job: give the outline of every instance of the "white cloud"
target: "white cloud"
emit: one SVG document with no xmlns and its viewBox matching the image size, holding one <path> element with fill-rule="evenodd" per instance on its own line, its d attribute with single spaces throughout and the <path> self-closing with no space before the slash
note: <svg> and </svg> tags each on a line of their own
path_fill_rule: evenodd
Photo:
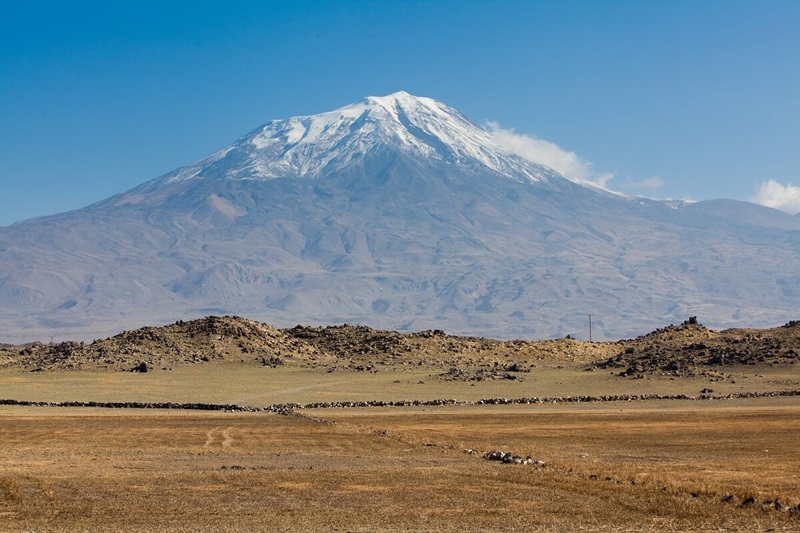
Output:
<svg viewBox="0 0 800 533">
<path fill-rule="evenodd" d="M 665 181 L 659 176 L 654 176 L 640 180 L 625 179 L 620 186 L 626 189 L 650 190 L 653 191 L 662 187 L 665 185 Z"/>
<path fill-rule="evenodd" d="M 643 194 L 653 197 L 656 190 L 662 188 L 666 184 L 664 179 L 659 176 L 653 176 L 639 180 L 628 177 L 624 179 L 615 181 L 614 189 L 609 188 L 609 182 L 616 177 L 614 173 L 597 173 L 592 162 L 585 160 L 575 153 L 564 149 L 552 142 L 529 135 L 517 133 L 514 129 L 504 129 L 497 122 L 487 121 L 487 128 L 496 143 L 507 150 L 513 153 L 536 163 L 546 165 L 564 176 L 573 180 L 594 183 L 606 189 L 628 191 L 634 195 L 637 191 L 647 191 Z"/>
<path fill-rule="evenodd" d="M 792 214 L 796 214 L 800 212 L 800 187 L 792 184 L 784 185 L 774 180 L 770 179 L 759 186 L 750 200 L 755 203 L 766 206 L 778 209 Z"/>
<path fill-rule="evenodd" d="M 487 128 L 496 143 L 511 152 L 532 161 L 549 167 L 566 177 L 574 180 L 593 182 L 603 187 L 615 176 L 611 173 L 597 174 L 593 169 L 593 164 L 583 159 L 575 153 L 564 149 L 553 143 L 533 136 L 518 133 L 514 130 L 502 128 L 498 123 L 490 121 Z"/>
</svg>

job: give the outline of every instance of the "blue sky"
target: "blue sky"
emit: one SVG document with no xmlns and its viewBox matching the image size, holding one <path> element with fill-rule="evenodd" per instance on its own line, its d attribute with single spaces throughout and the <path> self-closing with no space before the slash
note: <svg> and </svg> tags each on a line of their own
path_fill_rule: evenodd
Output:
<svg viewBox="0 0 800 533">
<path fill-rule="evenodd" d="M 0 2 L 0 224 L 85 206 L 208 155 L 269 120 L 330 110 L 372 96 L 402 90 L 444 101 L 480 124 L 491 123 L 522 149 L 546 149 L 614 190 L 660 198 L 727 198 L 772 201 L 789 212 L 800 208 L 800 1 L 623 1 L 549 1 L 228 2 L 11 2 Z"/>
</svg>

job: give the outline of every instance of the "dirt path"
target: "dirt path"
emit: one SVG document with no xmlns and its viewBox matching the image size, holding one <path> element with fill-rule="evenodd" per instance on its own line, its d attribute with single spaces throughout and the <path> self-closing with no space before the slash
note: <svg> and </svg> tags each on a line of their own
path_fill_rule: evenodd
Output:
<svg viewBox="0 0 800 533">
<path fill-rule="evenodd" d="M 217 440 L 222 449 L 232 449 L 234 440 L 230 432 L 234 429 L 232 426 L 225 428 L 219 426 L 209 430 L 206 434 L 206 440 L 204 444 L 204 448 L 211 448 Z"/>
</svg>

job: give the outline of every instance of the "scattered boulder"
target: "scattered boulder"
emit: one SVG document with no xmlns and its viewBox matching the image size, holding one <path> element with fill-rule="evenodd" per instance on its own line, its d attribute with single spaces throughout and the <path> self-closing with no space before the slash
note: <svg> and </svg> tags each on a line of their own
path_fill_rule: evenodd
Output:
<svg viewBox="0 0 800 533">
<path fill-rule="evenodd" d="M 539 467 L 545 467 L 547 462 L 535 459 L 529 455 L 524 457 L 510 452 L 506 452 L 495 450 L 483 454 L 483 456 L 486 460 L 502 462 L 504 464 L 510 464 L 531 465 Z M 468 453 L 477 452 L 471 449 L 466 452 Z"/>
<path fill-rule="evenodd" d="M 787 505 L 785 505 L 778 499 L 777 499 L 772 502 L 771 507 L 776 510 L 781 511 L 787 511 L 791 508 Z"/>
</svg>

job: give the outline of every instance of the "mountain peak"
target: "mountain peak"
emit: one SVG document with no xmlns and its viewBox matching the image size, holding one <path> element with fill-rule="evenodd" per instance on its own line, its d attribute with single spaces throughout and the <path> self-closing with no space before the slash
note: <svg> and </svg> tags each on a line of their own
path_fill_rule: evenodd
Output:
<svg viewBox="0 0 800 533">
<path fill-rule="evenodd" d="M 369 96 L 364 100 L 369 105 L 382 107 L 390 112 L 398 108 L 411 110 L 414 109 L 426 109 L 436 110 L 447 107 L 431 98 L 415 96 L 405 91 L 398 91 L 385 96 Z"/>
<path fill-rule="evenodd" d="M 422 97 L 418 97 L 407 92 L 408 91 L 400 90 L 384 96 L 368 96 L 366 100 L 375 102 L 398 101 L 420 101 Z"/>
<path fill-rule="evenodd" d="M 562 178 L 550 169 L 525 160 L 500 147 L 486 130 L 476 125 L 456 110 L 432 98 L 415 96 L 405 91 L 398 91 L 385 96 L 370 96 L 363 100 L 332 111 L 271 121 L 230 146 L 195 164 L 177 170 L 161 178 L 164 184 L 193 178 L 228 179 L 320 178 L 345 169 L 353 162 L 377 153 L 388 151 L 409 156 L 418 161 L 458 166 L 476 171 L 497 174 L 516 181 L 538 181 Z"/>
</svg>

